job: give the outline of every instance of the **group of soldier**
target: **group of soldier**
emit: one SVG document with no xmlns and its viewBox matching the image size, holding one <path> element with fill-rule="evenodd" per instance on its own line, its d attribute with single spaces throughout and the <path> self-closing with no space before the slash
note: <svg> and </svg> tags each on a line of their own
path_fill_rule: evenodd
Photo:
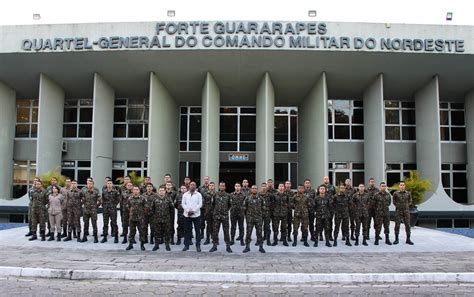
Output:
<svg viewBox="0 0 474 297">
<path fill-rule="evenodd" d="M 54 240 L 55 235 L 47 218 L 49 195 L 59 195 L 52 188 L 58 188 L 61 196 L 61 228 L 57 229 L 56 240 L 87 242 L 89 234 L 89 223 L 91 223 L 94 243 L 98 243 L 97 215 L 100 205 L 103 211 L 103 226 L 101 243 L 107 243 L 110 223 L 112 239 L 119 244 L 119 228 L 117 222 L 117 206 L 120 212 L 123 244 L 128 243 L 127 250 L 132 249 L 138 229 L 141 250 L 145 250 L 145 243 L 155 244 L 152 250 L 157 251 L 161 243 L 168 252 L 177 233 L 176 245 L 180 245 L 185 233 L 185 222 L 187 215 L 183 208 L 183 195 L 197 191 L 202 199 L 198 229 L 195 248 L 200 251 L 200 240 L 205 239 L 204 245 L 212 243 L 211 253 L 216 251 L 219 244 L 219 232 L 222 224 L 226 252 L 232 252 L 231 246 L 240 241 L 240 246 L 245 246 L 244 253 L 249 252 L 254 227 L 256 235 L 256 244 L 260 252 L 265 253 L 263 245 L 276 246 L 280 240 L 284 246 L 297 246 L 299 230 L 304 247 L 310 239 L 316 248 L 321 240 L 328 247 L 337 246 L 339 231 L 342 230 L 342 240 L 347 246 L 360 245 L 368 246 L 370 225 L 374 222 L 375 231 L 374 244 L 379 245 L 381 229 L 383 225 L 386 245 L 391 245 L 389 234 L 390 217 L 389 209 L 392 199 L 396 208 L 395 219 L 395 244 L 399 243 L 400 223 L 404 223 L 406 234 L 406 243 L 411 245 L 409 208 L 411 204 L 411 195 L 406 189 L 405 182 L 400 182 L 399 190 L 392 195 L 388 192 L 386 184 L 382 181 L 377 188 L 372 177 L 367 188 L 363 183 L 354 188 L 349 178 L 336 189 L 326 176 L 317 188 L 313 189 L 308 178 L 292 192 L 291 181 L 279 183 L 276 189 L 271 178 L 261 184 L 260 189 L 255 185 L 250 186 L 248 180 L 234 183 L 234 192 L 228 194 L 225 182 L 220 182 L 217 186 L 207 175 L 199 188 L 187 176 L 178 190 L 169 174 L 165 174 L 162 185 L 155 187 L 148 176 L 141 187 L 133 185 L 129 176 L 125 176 L 122 185 L 114 185 L 111 178 L 107 177 L 101 191 L 96 187 L 93 179 L 88 177 L 86 186 L 79 190 L 76 180 L 66 178 L 65 187 L 59 187 L 57 179 L 53 177 L 50 185 L 45 189 L 38 177 L 34 182 L 34 187 L 30 190 L 29 219 L 30 240 L 38 240 L 37 231 L 39 225 L 41 241 Z M 185 241 L 185 251 L 194 243 Z M 79 221 L 83 215 L 83 230 Z"/>
</svg>

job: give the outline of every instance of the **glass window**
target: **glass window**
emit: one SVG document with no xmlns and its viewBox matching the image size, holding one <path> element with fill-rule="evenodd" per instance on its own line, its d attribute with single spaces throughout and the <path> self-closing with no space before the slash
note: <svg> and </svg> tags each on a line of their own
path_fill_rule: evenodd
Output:
<svg viewBox="0 0 474 297">
<path fill-rule="evenodd" d="M 146 139 L 148 136 L 148 126 L 149 98 L 120 98 L 115 100 L 114 115 L 114 138 L 137 138 Z"/>
<path fill-rule="evenodd" d="M 201 131 L 202 127 L 201 118 L 201 107 L 181 107 L 180 109 L 181 113 L 180 118 L 180 151 L 201 151 Z"/>
<path fill-rule="evenodd" d="M 297 107 L 276 107 L 275 109 L 274 128 L 274 148 L 275 152 L 297 152 L 297 145 L 298 115 L 298 111 Z"/>
<path fill-rule="evenodd" d="M 20 138 L 37 138 L 38 107 L 38 99 L 17 99 L 16 104 L 17 104 L 16 113 L 16 118 L 15 137 Z"/>
<path fill-rule="evenodd" d="M 13 171 L 12 194 L 12 198 L 20 198 L 26 194 L 27 194 L 29 190 L 33 185 L 34 178 L 36 173 L 36 165 L 35 161 L 25 160 L 27 161 L 14 160 Z"/>
<path fill-rule="evenodd" d="M 344 100 L 335 99 L 333 100 L 328 100 L 328 120 L 329 126 L 328 135 L 330 140 L 364 140 L 363 123 L 364 120 L 363 115 L 363 105 L 362 101 Z"/>
<path fill-rule="evenodd" d="M 405 101 L 385 100 L 385 139 L 393 141 L 412 141 L 416 140 L 416 121 L 415 102 L 409 101 Z"/>
<path fill-rule="evenodd" d="M 91 99 L 66 99 L 64 107 L 64 115 L 63 136 L 65 138 L 88 138 L 92 137 L 92 128 L 93 112 L 92 103 L 93 103 Z"/>
<path fill-rule="evenodd" d="M 465 129 L 465 119 L 464 104 L 460 103 L 445 102 L 441 105 L 440 114 L 440 135 L 441 141 L 445 141 L 447 142 L 451 141 L 456 142 L 466 142 Z"/>
<path fill-rule="evenodd" d="M 459 164 L 444 163 L 442 166 L 442 180 L 443 186 L 446 192 L 454 201 L 458 203 L 467 204 L 467 177 L 466 164 Z"/>
<path fill-rule="evenodd" d="M 238 120 L 237 116 L 221 116 L 220 119 L 220 141 L 237 141 L 238 130 L 237 121 Z"/>
</svg>

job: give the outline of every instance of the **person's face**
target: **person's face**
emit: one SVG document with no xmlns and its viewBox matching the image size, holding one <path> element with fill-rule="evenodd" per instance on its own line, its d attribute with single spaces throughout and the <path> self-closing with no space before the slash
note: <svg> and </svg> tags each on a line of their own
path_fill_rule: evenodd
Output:
<svg viewBox="0 0 474 297">
<path fill-rule="evenodd" d="M 346 191 L 346 187 L 344 186 L 340 186 L 339 189 L 341 193 L 344 193 Z"/>
<path fill-rule="evenodd" d="M 189 178 L 185 178 L 184 181 L 185 184 L 189 184 L 190 183 L 190 179 Z"/>
<path fill-rule="evenodd" d="M 236 192 L 240 192 L 241 190 L 241 185 L 239 184 L 235 184 L 235 186 L 234 187 Z"/>
<path fill-rule="evenodd" d="M 261 186 L 261 190 L 262 192 L 266 192 L 267 190 L 267 184 L 262 184 Z"/>
<path fill-rule="evenodd" d="M 165 194 L 165 189 L 163 188 L 159 188 L 158 192 L 159 196 L 163 197 Z"/>
<path fill-rule="evenodd" d="M 220 183 L 219 186 L 219 191 L 224 192 L 226 190 L 226 186 L 225 183 Z"/>
<path fill-rule="evenodd" d="M 113 183 L 112 185 L 112 181 L 107 181 L 106 186 L 108 187 L 106 188 L 110 190 L 111 188 L 112 190 Z"/>
<path fill-rule="evenodd" d="M 284 190 L 284 185 L 283 184 L 279 184 L 278 189 L 279 192 L 283 192 Z"/>
<path fill-rule="evenodd" d="M 151 182 L 151 179 L 149 177 L 145 177 L 147 178 L 144 178 L 144 183 L 146 184 Z"/>
<path fill-rule="evenodd" d="M 257 194 L 258 192 L 258 187 L 255 185 L 254 184 L 251 188 L 251 193 L 253 194 Z"/>
<path fill-rule="evenodd" d="M 271 188 L 269 189 L 273 188 L 273 181 L 272 180 L 268 180 L 267 183 L 268 188 Z"/>
<path fill-rule="evenodd" d="M 364 192 L 365 190 L 365 186 L 361 184 L 362 185 L 358 185 L 360 186 L 358 187 L 360 192 Z"/>
<path fill-rule="evenodd" d="M 195 182 L 191 182 L 189 185 L 189 187 L 190 191 L 194 191 L 196 188 L 196 183 Z"/>
<path fill-rule="evenodd" d="M 149 193 L 151 193 L 153 190 L 153 186 L 150 184 L 149 183 L 146 187 L 146 191 Z"/>
<path fill-rule="evenodd" d="M 65 182 L 66 187 L 69 188 L 71 185 L 71 180 L 67 179 Z"/>
<path fill-rule="evenodd" d="M 77 187 L 77 182 L 73 181 L 72 183 L 71 181 L 71 185 L 73 189 L 76 189 Z"/>
<path fill-rule="evenodd" d="M 88 181 L 87 183 L 87 187 L 88 189 L 92 189 L 94 184 L 93 183 L 92 181 Z"/>
<path fill-rule="evenodd" d="M 212 191 L 210 192 L 215 191 L 215 184 L 209 184 L 209 190 Z"/>
<path fill-rule="evenodd" d="M 209 184 L 210 180 L 209 176 L 205 176 L 204 179 L 204 184 L 207 185 Z"/>
<path fill-rule="evenodd" d="M 326 176 L 324 178 L 323 176 L 323 181 L 325 184 L 329 184 L 329 178 L 330 177 Z"/>
<path fill-rule="evenodd" d="M 41 188 L 41 182 L 37 181 L 35 182 L 35 186 L 37 189 Z"/>
<path fill-rule="evenodd" d="M 297 190 L 299 194 L 300 193 L 304 193 L 304 187 L 302 186 L 298 186 Z"/>
<path fill-rule="evenodd" d="M 58 193 L 58 189 L 55 187 L 53 187 L 52 190 L 53 194 L 57 194 Z"/>
<path fill-rule="evenodd" d="M 172 189 L 172 184 L 170 183 L 166 183 L 166 191 L 171 191 Z"/>
<path fill-rule="evenodd" d="M 405 191 L 406 187 L 406 184 L 404 183 L 400 183 L 399 185 L 400 191 Z"/>
<path fill-rule="evenodd" d="M 55 178 L 51 179 L 51 185 L 57 185 L 57 179 L 53 179 Z"/>
<path fill-rule="evenodd" d="M 381 184 L 379 187 L 380 191 L 382 192 L 386 191 L 386 184 Z"/>
<path fill-rule="evenodd" d="M 369 180 L 369 186 L 371 187 L 375 187 L 375 180 Z"/>
<path fill-rule="evenodd" d="M 134 196 L 138 196 L 140 193 L 140 191 L 138 187 L 133 187 L 133 188 L 132 192 Z"/>
<path fill-rule="evenodd" d="M 132 190 L 133 186 L 133 184 L 129 182 L 126 184 L 127 191 L 128 190 Z"/>
<path fill-rule="evenodd" d="M 246 188 L 250 185 L 249 184 L 248 180 L 244 179 L 242 183 L 242 186 Z"/>
<path fill-rule="evenodd" d="M 320 187 L 319 188 L 319 192 L 322 196 L 323 195 L 326 193 L 326 188 L 322 186 Z"/>
<path fill-rule="evenodd" d="M 286 183 L 285 181 L 285 188 L 287 189 L 291 189 L 291 182 L 287 181 Z"/>
<path fill-rule="evenodd" d="M 345 183 L 346 187 L 352 187 L 352 181 L 350 179 L 346 179 Z"/>
<path fill-rule="evenodd" d="M 165 185 L 167 182 L 171 182 L 171 177 L 167 175 L 165 177 L 164 175 L 164 179 Z"/>
<path fill-rule="evenodd" d="M 185 194 L 183 193 L 187 192 L 187 188 L 185 186 L 181 186 L 180 189 L 181 193 Z"/>
<path fill-rule="evenodd" d="M 307 181 L 304 182 L 304 187 L 308 189 L 311 188 L 311 182 L 307 180 Z"/>
<path fill-rule="evenodd" d="M 127 184 L 131 182 L 130 178 L 129 177 L 125 177 L 124 179 L 124 183 Z"/>
</svg>

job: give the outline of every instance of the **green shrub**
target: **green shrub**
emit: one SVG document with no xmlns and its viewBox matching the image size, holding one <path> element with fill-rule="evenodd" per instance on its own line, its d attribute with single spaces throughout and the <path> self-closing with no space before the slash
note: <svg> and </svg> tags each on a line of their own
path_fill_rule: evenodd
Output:
<svg viewBox="0 0 474 297">
<path fill-rule="evenodd" d="M 423 200 L 424 194 L 428 191 L 432 190 L 431 180 L 427 179 L 421 181 L 419 174 L 416 170 L 411 170 L 409 177 L 405 177 L 403 180 L 406 186 L 406 191 L 410 192 L 412 196 L 412 203 L 411 208 L 416 208 Z M 390 188 L 390 190 L 399 190 L 399 182 Z"/>
</svg>

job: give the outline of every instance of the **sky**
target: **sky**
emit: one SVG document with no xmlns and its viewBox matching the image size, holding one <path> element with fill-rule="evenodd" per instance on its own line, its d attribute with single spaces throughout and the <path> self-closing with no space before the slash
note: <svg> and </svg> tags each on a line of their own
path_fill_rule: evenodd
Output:
<svg viewBox="0 0 474 297">
<path fill-rule="evenodd" d="M 0 12 L 0 25 L 39 24 L 114 22 L 166 21 L 235 20 L 289 21 L 362 22 L 461 25 L 474 25 L 474 0 L 355 0 L 332 0 L 320 1 L 296 0 L 290 1 L 272 0 L 204 0 L 184 1 L 170 0 L 166 1 L 134 0 L 81 0 L 77 1 L 59 0 L 16 0 L 3 2 Z M 453 21 L 447 21 L 446 17 L 447 12 L 453 12 Z M 173 18 L 167 16 L 167 10 L 174 10 L 176 14 Z M 308 10 L 316 10 L 316 17 L 308 17 Z M 33 14 L 41 14 L 41 20 L 33 20 Z"/>
</svg>

